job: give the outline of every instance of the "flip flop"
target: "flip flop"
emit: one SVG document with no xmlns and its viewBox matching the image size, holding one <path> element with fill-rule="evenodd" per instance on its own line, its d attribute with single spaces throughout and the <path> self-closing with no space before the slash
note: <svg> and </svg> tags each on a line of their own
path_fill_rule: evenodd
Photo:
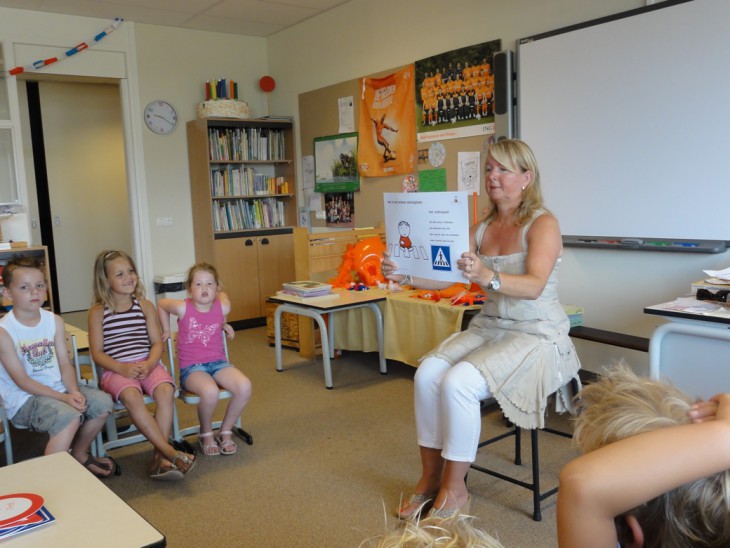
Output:
<svg viewBox="0 0 730 548">
<path fill-rule="evenodd" d="M 113 462 L 105 462 L 95 459 L 90 453 L 86 460 L 82 465 L 88 469 L 94 475 L 99 478 L 106 478 L 110 476 L 115 473 L 115 466 Z M 93 466 L 101 470 L 107 471 L 106 474 L 94 471 L 91 467 Z"/>
</svg>

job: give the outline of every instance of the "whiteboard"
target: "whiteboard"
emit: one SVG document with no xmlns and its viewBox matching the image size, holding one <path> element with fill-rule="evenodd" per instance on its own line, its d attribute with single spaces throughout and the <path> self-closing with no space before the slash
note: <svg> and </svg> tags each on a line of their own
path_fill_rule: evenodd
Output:
<svg viewBox="0 0 730 548">
<path fill-rule="evenodd" d="M 517 59 L 517 109 L 518 135 L 532 147 L 537 157 L 546 204 L 558 217 L 564 235 L 730 240 L 730 31 L 730 1 L 724 0 L 669 1 L 519 41 Z"/>
</svg>

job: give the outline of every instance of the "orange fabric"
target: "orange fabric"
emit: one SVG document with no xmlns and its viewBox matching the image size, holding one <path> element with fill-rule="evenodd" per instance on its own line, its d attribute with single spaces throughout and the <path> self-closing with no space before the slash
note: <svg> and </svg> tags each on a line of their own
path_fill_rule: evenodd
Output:
<svg viewBox="0 0 730 548">
<path fill-rule="evenodd" d="M 415 65 L 410 65 L 404 69 L 383 78 L 363 78 L 360 109 L 358 149 L 358 160 L 360 175 L 364 177 L 377 177 L 412 173 L 415 169 L 416 153 L 415 89 L 414 81 Z"/>
</svg>

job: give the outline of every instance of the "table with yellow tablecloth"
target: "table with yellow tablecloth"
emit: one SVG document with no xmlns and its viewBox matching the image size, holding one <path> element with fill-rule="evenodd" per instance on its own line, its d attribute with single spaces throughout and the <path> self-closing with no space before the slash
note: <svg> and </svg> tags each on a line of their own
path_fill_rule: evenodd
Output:
<svg viewBox="0 0 730 548">
<path fill-rule="evenodd" d="M 384 345 L 385 358 L 400 361 L 417 367 L 419 358 L 448 336 L 460 330 L 466 312 L 480 309 L 482 305 L 466 306 L 452 306 L 449 299 L 443 299 L 439 302 L 417 298 L 418 291 L 405 291 L 390 293 L 384 302 L 379 303 L 383 315 L 385 340 Z M 333 314 L 335 325 L 335 348 L 346 350 L 373 352 L 378 351 L 376 324 L 373 315 L 359 309 L 354 309 Z"/>
</svg>

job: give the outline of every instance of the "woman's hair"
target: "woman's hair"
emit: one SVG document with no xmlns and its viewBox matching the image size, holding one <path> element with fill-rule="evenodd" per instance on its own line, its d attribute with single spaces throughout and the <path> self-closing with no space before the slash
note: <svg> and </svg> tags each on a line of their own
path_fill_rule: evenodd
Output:
<svg viewBox="0 0 730 548">
<path fill-rule="evenodd" d="M 578 412 L 574 440 L 582 452 L 589 452 L 614 442 L 645 432 L 690 423 L 688 412 L 693 403 L 690 397 L 672 385 L 636 375 L 624 364 L 620 363 L 604 373 L 599 381 L 585 386 L 578 396 L 576 404 Z M 730 471 L 725 471 L 686 484 L 661 495 L 628 512 L 636 517 L 645 534 L 644 546 L 669 548 L 730 546 Z M 624 519 L 616 519 L 619 541 L 623 544 L 632 539 L 625 526 Z"/>
<path fill-rule="evenodd" d="M 487 533 L 473 525 L 475 517 L 462 514 L 458 514 L 453 518 L 425 518 L 420 520 L 399 522 L 398 528 L 381 536 L 368 539 L 361 544 L 360 548 L 370 547 L 375 548 L 423 548 L 427 547 L 472 548 L 503 548 L 502 544 Z"/>
<path fill-rule="evenodd" d="M 196 273 L 201 271 L 206 272 L 212 274 L 215 280 L 216 284 L 220 287 L 220 280 L 216 268 L 212 265 L 208 263 L 204 262 L 199 262 L 189 268 L 187 275 L 184 286 L 188 292 L 191 289 L 194 277 Z"/>
<path fill-rule="evenodd" d="M 121 258 L 127 260 L 135 272 L 137 272 L 137 268 L 133 258 L 123 251 L 113 250 L 105 250 L 97 255 L 94 265 L 93 286 L 93 305 L 102 304 L 109 308 L 113 308 L 113 303 L 110 286 L 108 280 L 107 267 L 110 262 L 116 259 Z M 137 299 L 143 299 L 145 296 L 145 290 L 141 280 L 138 279 L 134 294 Z"/>
<path fill-rule="evenodd" d="M 529 185 L 523 190 L 523 198 L 518 208 L 517 215 L 517 224 L 522 227 L 531 219 L 535 211 L 539 209 L 544 209 L 543 198 L 541 189 L 539 169 L 534 154 L 528 145 L 521 140 L 505 139 L 489 145 L 487 158 L 491 158 L 513 173 L 523 173 L 528 171 L 532 172 L 532 179 Z M 486 216 L 486 221 L 491 221 L 497 214 L 496 204 L 490 201 Z"/>
</svg>

